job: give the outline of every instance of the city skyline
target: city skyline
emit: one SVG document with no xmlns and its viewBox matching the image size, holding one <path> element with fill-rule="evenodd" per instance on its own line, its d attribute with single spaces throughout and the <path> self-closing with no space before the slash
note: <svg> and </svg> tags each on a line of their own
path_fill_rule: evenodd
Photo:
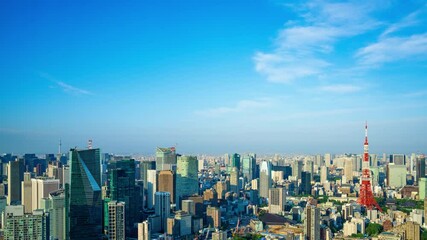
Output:
<svg viewBox="0 0 427 240">
<path fill-rule="evenodd" d="M 4 2 L 0 4 L 0 50 L 5 57 L 0 59 L 0 113 L 0 152 L 29 153 L 57 152 L 59 139 L 62 139 L 63 153 L 75 146 L 84 149 L 89 138 L 105 152 L 154 154 L 156 146 L 177 146 L 180 152 L 217 154 L 238 152 L 275 153 L 363 153 L 364 122 L 369 122 L 370 153 L 426 153 L 427 85 L 426 79 L 427 47 L 427 5 L 422 1 L 401 2 L 385 1 L 361 2 L 299 1 L 290 5 L 279 1 L 227 1 L 209 2 L 191 1 L 177 2 L 169 1 L 116 3 L 99 1 L 58 3 L 45 1 L 35 2 Z"/>
</svg>

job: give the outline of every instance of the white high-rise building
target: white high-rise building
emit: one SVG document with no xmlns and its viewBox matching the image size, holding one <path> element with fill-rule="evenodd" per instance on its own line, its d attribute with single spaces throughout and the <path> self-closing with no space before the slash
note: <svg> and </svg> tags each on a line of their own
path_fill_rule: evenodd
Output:
<svg viewBox="0 0 427 240">
<path fill-rule="evenodd" d="M 331 160 L 332 158 L 330 153 L 326 153 L 324 156 L 324 158 L 325 166 L 329 167 L 331 164 Z"/>
<path fill-rule="evenodd" d="M 147 206 L 150 210 L 151 209 L 154 207 L 155 196 L 155 192 L 157 191 L 157 171 L 155 170 L 147 170 Z"/>
<path fill-rule="evenodd" d="M 321 184 L 324 184 L 328 179 L 328 167 L 326 166 L 322 166 L 321 169 L 320 174 L 320 178 Z"/>
<path fill-rule="evenodd" d="M 59 188 L 60 183 L 59 179 L 54 179 L 39 178 L 35 179 L 31 179 L 32 187 L 32 210 L 41 209 L 41 207 L 40 202 L 42 198 L 48 198 L 50 193 L 58 190 Z"/>
<path fill-rule="evenodd" d="M 268 198 L 269 190 L 269 189 L 271 186 L 271 162 L 267 161 L 263 161 L 261 164 L 260 169 L 260 179 L 259 183 L 260 183 L 259 189 L 260 197 Z"/>
</svg>

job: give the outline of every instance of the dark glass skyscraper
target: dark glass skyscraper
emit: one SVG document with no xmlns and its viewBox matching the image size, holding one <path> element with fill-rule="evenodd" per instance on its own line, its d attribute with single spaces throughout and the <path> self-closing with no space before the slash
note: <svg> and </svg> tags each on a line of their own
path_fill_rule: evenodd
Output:
<svg viewBox="0 0 427 240">
<path fill-rule="evenodd" d="M 311 174 L 312 173 L 303 171 L 301 174 L 301 190 L 302 194 L 311 194 Z"/>
<path fill-rule="evenodd" d="M 136 194 L 135 187 L 135 163 L 134 159 L 115 159 L 110 162 L 108 166 L 109 178 L 108 176 L 110 198 L 111 200 L 125 202 L 126 227 L 126 231 L 127 235 L 131 234 L 133 224 L 139 222 L 136 220 L 137 208 L 137 203 L 135 198 Z"/>
<path fill-rule="evenodd" d="M 69 211 L 70 239 L 84 239 L 88 240 L 93 239 L 100 239 L 102 236 L 102 210 L 101 181 L 100 149 L 92 149 L 84 150 L 70 149 L 70 165 L 71 171 L 70 178 Z"/>
</svg>

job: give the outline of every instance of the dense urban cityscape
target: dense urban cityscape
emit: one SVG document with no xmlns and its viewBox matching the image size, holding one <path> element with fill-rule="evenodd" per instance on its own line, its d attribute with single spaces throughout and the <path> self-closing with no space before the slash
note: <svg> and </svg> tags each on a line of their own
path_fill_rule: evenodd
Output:
<svg viewBox="0 0 427 240">
<path fill-rule="evenodd" d="M 363 154 L 335 154 L 258 156 L 254 153 L 228 154 L 221 156 L 188 156 L 179 154 L 175 147 L 155 148 L 155 156 L 119 156 L 103 153 L 89 139 L 87 149 L 70 149 L 69 153 L 62 153 L 60 142 L 58 153 L 41 156 L 26 154 L 19 156 L 4 153 L 1 157 L 2 179 L 0 186 L 1 235 L 3 239 L 136 239 L 140 240 L 157 239 L 284 239 L 288 240 L 319 239 L 379 239 L 383 240 L 412 239 L 425 239 L 427 235 L 424 208 L 427 202 L 426 156 L 416 153 L 408 154 L 370 154 L 366 125 L 366 134 Z"/>
<path fill-rule="evenodd" d="M 0 240 L 332 240 L 427 240 L 427 34 L 427 0 L 209 0 L 0 0 Z"/>
</svg>

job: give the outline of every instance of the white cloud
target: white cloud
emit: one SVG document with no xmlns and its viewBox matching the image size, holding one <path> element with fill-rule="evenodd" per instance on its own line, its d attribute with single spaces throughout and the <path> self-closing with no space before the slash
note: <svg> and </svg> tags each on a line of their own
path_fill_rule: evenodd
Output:
<svg viewBox="0 0 427 240">
<path fill-rule="evenodd" d="M 416 34 L 411 36 L 405 37 L 392 37 L 382 38 L 377 42 L 367 46 L 359 50 L 356 54 L 356 58 L 358 58 L 359 63 L 363 65 L 370 65 L 377 66 L 384 63 L 391 62 L 408 58 L 413 57 L 426 57 L 427 51 L 427 33 L 422 34 Z"/>
<path fill-rule="evenodd" d="M 329 85 L 320 87 L 319 90 L 326 92 L 343 94 L 348 93 L 353 93 L 362 90 L 362 87 L 360 86 L 348 84 L 338 84 L 334 85 Z"/>
<path fill-rule="evenodd" d="M 330 64 L 320 59 L 312 58 L 300 59 L 302 58 L 296 58 L 292 56 L 287 56 L 284 54 L 275 53 L 271 54 L 259 52 L 254 56 L 254 58 L 256 65 L 255 67 L 258 72 L 265 75 L 270 82 L 287 83 L 291 82 L 297 79 L 299 79 L 320 73 L 323 68 Z"/>
<path fill-rule="evenodd" d="M 268 81 L 275 82 L 289 83 L 296 80 L 309 77 L 313 77 L 324 72 L 327 67 L 334 67 L 332 63 L 326 60 L 327 55 L 333 51 L 335 43 L 344 38 L 355 36 L 363 33 L 380 25 L 379 22 L 369 17 L 369 13 L 373 9 L 370 5 L 362 4 L 358 2 L 338 3 L 331 3 L 320 1 L 312 1 L 300 6 L 292 6 L 293 10 L 296 11 L 303 20 L 299 22 L 292 21 L 287 23 L 284 28 L 280 30 L 275 40 L 275 49 L 270 52 L 257 52 L 253 58 L 255 63 L 255 70 L 260 73 L 266 76 Z"/>
<path fill-rule="evenodd" d="M 269 98 L 262 98 L 264 99 L 248 100 L 242 100 L 236 103 L 236 105 L 231 107 L 220 107 L 214 108 L 198 111 L 195 113 L 198 115 L 209 117 L 217 117 L 222 116 L 227 114 L 238 113 L 243 113 L 261 109 L 272 106 L 273 102 L 273 100 Z"/>
<path fill-rule="evenodd" d="M 411 13 L 399 21 L 390 25 L 389 26 L 381 35 L 380 37 L 382 38 L 387 36 L 393 33 L 395 33 L 402 29 L 416 25 L 420 23 L 422 21 L 419 19 L 421 14 L 422 15 L 426 13 L 427 5 L 424 5 L 423 7 Z"/>
<path fill-rule="evenodd" d="M 77 94 L 93 95 L 92 94 L 90 91 L 75 87 L 61 81 L 56 81 L 57 85 L 59 86 L 66 92 Z"/>
<path fill-rule="evenodd" d="M 419 57 L 426 58 L 427 48 L 427 33 L 424 31 L 411 31 L 409 35 L 399 34 L 403 30 L 420 25 L 425 20 L 427 11 L 427 5 L 423 5 L 423 6 L 404 17 L 400 20 L 391 24 L 382 32 L 377 41 L 358 50 L 355 56 L 361 65 L 369 67 L 376 67 L 382 64 L 410 58 L 417 58 Z"/>
<path fill-rule="evenodd" d="M 54 83 L 59 87 L 65 92 L 72 94 L 81 95 L 92 95 L 94 94 L 90 91 L 80 88 L 73 86 L 62 81 L 60 81 L 56 79 L 49 74 L 45 73 L 40 73 L 39 76 L 50 81 Z"/>
</svg>

